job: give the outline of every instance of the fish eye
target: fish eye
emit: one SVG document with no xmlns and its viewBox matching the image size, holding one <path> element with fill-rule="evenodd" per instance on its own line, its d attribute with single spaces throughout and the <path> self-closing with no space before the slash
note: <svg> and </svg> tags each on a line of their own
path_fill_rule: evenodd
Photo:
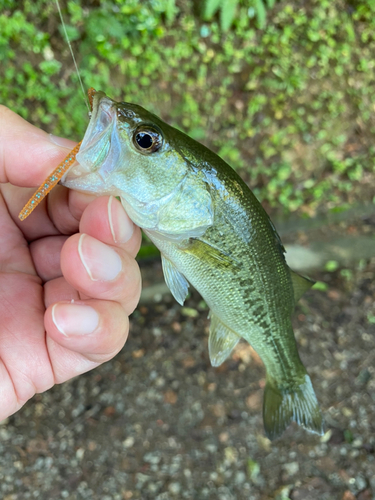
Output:
<svg viewBox="0 0 375 500">
<path fill-rule="evenodd" d="M 155 129 L 151 127 L 147 126 L 141 126 L 136 129 L 133 135 L 133 140 L 134 144 L 138 150 L 144 153 L 152 153 L 158 151 L 161 147 L 163 142 L 163 138 L 161 133 Z"/>
</svg>

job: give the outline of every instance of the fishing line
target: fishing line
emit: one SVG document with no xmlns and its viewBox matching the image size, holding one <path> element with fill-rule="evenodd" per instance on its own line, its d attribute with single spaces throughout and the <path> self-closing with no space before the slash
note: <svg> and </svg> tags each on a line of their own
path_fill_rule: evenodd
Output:
<svg viewBox="0 0 375 500">
<path fill-rule="evenodd" d="M 27 218 L 54 187 L 75 162 L 76 155 L 80 149 L 81 143 L 80 141 L 69 153 L 66 157 L 55 169 L 49 177 L 45 180 L 23 208 L 19 215 L 19 219 L 22 221 Z M 78 68 L 67 32 L 58 0 L 55 0 L 56 5 L 58 10 L 65 35 L 71 54 L 84 97 L 84 101 L 89 111 L 90 116 L 93 102 L 93 96 L 96 91 L 91 87 L 88 92 L 88 96 L 91 107 L 91 110 L 87 101 L 83 85 Z"/>
<path fill-rule="evenodd" d="M 89 115 L 91 115 L 91 111 L 86 98 L 86 95 L 82 81 L 77 63 L 74 54 L 68 35 L 66 28 L 66 27 L 62 14 L 59 3 L 59 0 L 55 0 L 55 1 L 59 14 L 62 25 L 66 40 L 68 44 L 70 51 L 75 67 L 76 71 L 80 84 L 83 95 L 84 101 L 88 109 L 89 113 Z"/>
</svg>

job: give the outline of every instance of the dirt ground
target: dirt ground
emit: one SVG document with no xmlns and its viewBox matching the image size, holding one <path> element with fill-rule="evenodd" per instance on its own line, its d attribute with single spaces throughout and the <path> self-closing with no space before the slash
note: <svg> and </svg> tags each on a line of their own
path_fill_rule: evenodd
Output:
<svg viewBox="0 0 375 500">
<path fill-rule="evenodd" d="M 182 309 L 170 296 L 155 295 L 150 302 L 141 304 L 132 317 L 130 335 L 126 346 L 115 359 L 96 370 L 35 397 L 19 412 L 0 425 L 0 497 L 5 500 L 44 499 L 86 499 L 115 500 L 141 499 L 280 500 L 375 500 L 375 263 L 375 259 L 360 262 L 344 272 L 316 272 L 312 277 L 328 283 L 327 291 L 312 290 L 304 296 L 297 307 L 293 321 L 301 357 L 312 379 L 326 422 L 326 434 L 321 438 L 313 436 L 292 425 L 281 439 L 271 442 L 264 436 L 261 413 L 265 371 L 258 357 L 246 343 L 239 344 L 230 360 L 217 369 L 210 366 L 207 348 L 208 312 L 199 295 L 194 291 Z M 161 268 L 158 260 L 142 264 L 145 287 L 161 280 Z"/>
</svg>

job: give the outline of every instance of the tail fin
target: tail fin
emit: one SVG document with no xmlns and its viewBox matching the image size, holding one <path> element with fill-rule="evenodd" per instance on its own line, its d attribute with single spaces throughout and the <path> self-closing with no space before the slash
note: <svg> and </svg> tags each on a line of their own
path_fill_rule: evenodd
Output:
<svg viewBox="0 0 375 500">
<path fill-rule="evenodd" d="M 289 388 L 281 388 L 274 379 L 267 378 L 267 381 L 264 394 L 263 411 L 264 426 L 267 437 L 272 440 L 280 436 L 289 425 L 293 421 L 302 426 L 309 432 L 322 435 L 324 431 L 323 419 L 319 407 L 310 378 L 307 373 L 303 382 L 295 387 Z"/>
</svg>

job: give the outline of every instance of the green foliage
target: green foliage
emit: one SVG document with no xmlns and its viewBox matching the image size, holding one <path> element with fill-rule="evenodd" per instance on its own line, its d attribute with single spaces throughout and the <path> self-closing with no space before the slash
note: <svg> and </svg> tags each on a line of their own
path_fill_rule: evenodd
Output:
<svg viewBox="0 0 375 500">
<path fill-rule="evenodd" d="M 218 153 L 240 173 L 269 208 L 297 211 L 310 215 L 320 208 L 333 209 L 353 203 L 357 198 L 362 201 L 375 199 L 375 157 L 374 134 L 375 88 L 373 84 L 375 44 L 375 2 L 316 0 L 301 2 L 262 0 L 208 0 L 200 12 L 200 2 L 167 0 L 100 0 L 94 3 L 83 0 L 70 0 L 61 5 L 67 28 L 85 86 L 104 90 L 113 98 L 137 102 L 204 143 Z M 51 132 L 77 139 L 81 138 L 87 125 L 87 114 L 54 2 L 47 0 L 0 0 L 0 60 L 2 75 L 0 83 L 0 101 L 33 123 Z"/>
<path fill-rule="evenodd" d="M 230 29 L 234 21 L 236 21 L 238 17 L 238 8 L 240 3 L 248 10 L 246 14 L 244 9 L 241 9 L 241 15 L 245 14 L 250 19 L 256 17 L 260 28 L 264 28 L 266 21 L 266 4 L 270 9 L 274 6 L 275 0 L 267 0 L 267 1 L 265 6 L 264 0 L 253 0 L 241 2 L 238 0 L 206 0 L 204 4 L 203 13 L 203 19 L 207 21 L 212 21 L 217 12 L 220 11 L 220 23 L 221 29 L 225 32 Z"/>
<path fill-rule="evenodd" d="M 312 288 L 316 290 L 323 291 L 323 292 L 328 290 L 329 287 L 328 286 L 326 283 L 319 281 L 317 281 L 313 286 Z"/>
<path fill-rule="evenodd" d="M 325 268 L 326 271 L 332 272 L 336 271 L 339 267 L 339 263 L 337 261 L 331 260 L 326 263 Z"/>
<path fill-rule="evenodd" d="M 259 463 L 249 458 L 247 461 L 247 470 L 248 476 L 251 482 L 257 483 L 259 474 L 260 474 L 260 467 Z"/>
</svg>

